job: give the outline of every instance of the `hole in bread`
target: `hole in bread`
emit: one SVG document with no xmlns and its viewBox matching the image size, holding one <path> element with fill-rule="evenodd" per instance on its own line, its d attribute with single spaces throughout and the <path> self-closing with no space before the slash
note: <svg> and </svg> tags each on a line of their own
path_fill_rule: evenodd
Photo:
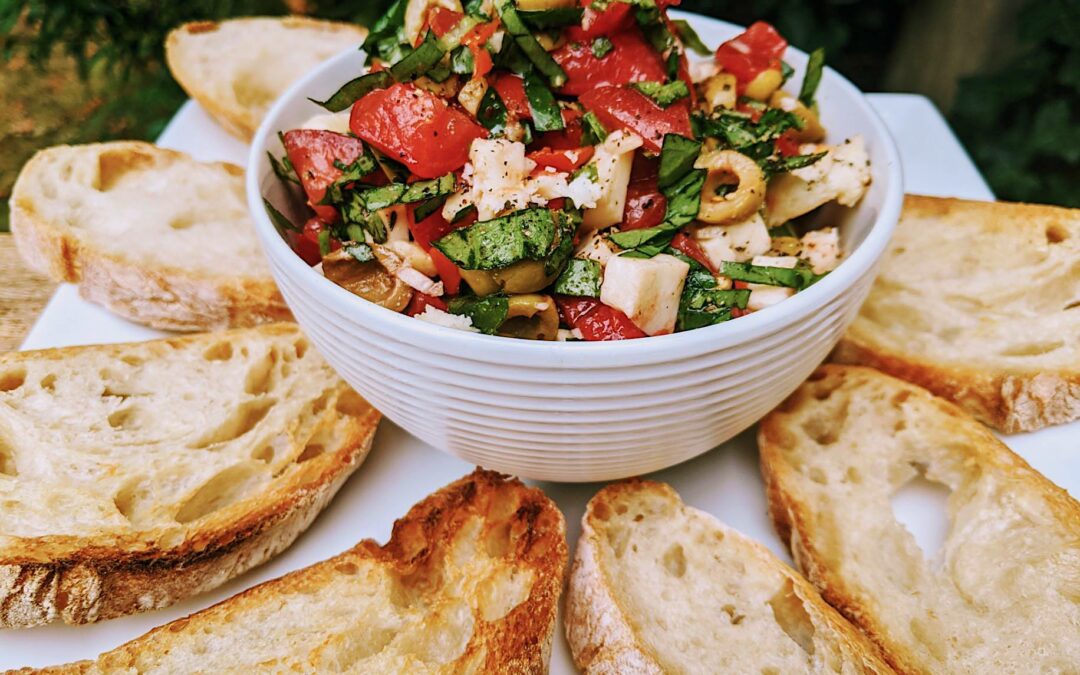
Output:
<svg viewBox="0 0 1080 675">
<path fill-rule="evenodd" d="M 620 527 L 609 527 L 606 531 L 608 542 L 614 554 L 617 559 L 622 557 L 629 543 L 630 533 L 628 529 Z"/>
<path fill-rule="evenodd" d="M 25 368 L 20 368 L 16 369 L 8 370 L 0 372 L 0 392 L 6 392 L 13 391 L 23 386 L 26 378 L 26 372 Z"/>
<path fill-rule="evenodd" d="M 208 361 L 221 361 L 231 359 L 233 354 L 233 348 L 231 343 L 223 341 L 213 344 L 206 349 L 203 354 L 204 359 Z"/>
<path fill-rule="evenodd" d="M 140 504 L 144 502 L 146 496 L 141 477 L 135 477 L 127 480 L 115 494 L 113 498 L 113 502 L 118 512 L 126 518 L 130 523 L 134 524 L 137 516 L 136 512 Z"/>
<path fill-rule="evenodd" d="M 133 355 L 124 355 L 120 357 L 121 361 L 126 364 L 133 367 L 138 367 L 144 364 L 145 360 L 141 357 Z"/>
<path fill-rule="evenodd" d="M 628 510 L 628 506 L 621 502 L 615 505 L 615 510 L 616 514 L 621 515 L 625 515 Z"/>
<path fill-rule="evenodd" d="M 359 568 L 354 562 L 342 562 L 335 565 L 335 569 L 338 573 L 349 576 L 356 576 L 359 572 Z"/>
<path fill-rule="evenodd" d="M 1057 223 L 1053 223 L 1046 228 L 1045 235 L 1049 244 L 1057 244 L 1066 241 L 1069 237 L 1069 231 L 1062 225 Z"/>
<path fill-rule="evenodd" d="M 737 612 L 735 606 L 727 603 L 720 608 L 727 614 L 732 625 L 739 625 L 744 619 L 746 615 Z"/>
<path fill-rule="evenodd" d="M 170 220 L 169 225 L 170 228 L 176 230 L 182 230 L 190 227 L 196 222 L 193 218 L 187 215 L 179 216 Z"/>
<path fill-rule="evenodd" d="M 686 569 L 686 559 L 684 549 L 680 544 L 677 543 L 670 546 L 665 552 L 662 559 L 662 563 L 668 574 L 676 578 L 681 578 L 685 575 Z"/>
<path fill-rule="evenodd" d="M 812 481 L 821 485 L 825 485 L 828 484 L 828 477 L 824 470 L 817 466 L 813 466 L 808 469 L 808 476 Z"/>
<path fill-rule="evenodd" d="M 366 414 L 370 411 L 370 405 L 358 394 L 350 389 L 346 389 L 338 397 L 335 408 L 341 414 L 354 417 L 360 417 Z"/>
<path fill-rule="evenodd" d="M 606 502 L 599 501 L 593 505 L 591 510 L 593 517 L 600 521 L 608 521 L 612 516 L 611 510 Z"/>
<path fill-rule="evenodd" d="M 783 631 L 808 655 L 813 655 L 815 650 L 813 639 L 815 632 L 814 626 L 801 600 L 795 593 L 791 579 L 786 579 L 779 591 L 768 601 L 776 621 Z"/>
<path fill-rule="evenodd" d="M 55 392 L 56 374 L 48 374 L 40 380 L 39 385 L 42 390 L 50 392 Z"/>
<path fill-rule="evenodd" d="M 501 567 L 481 582 L 477 590 L 478 596 L 477 601 L 483 620 L 491 622 L 500 620 L 528 598 L 533 584 L 533 572 L 527 569 L 519 571 L 511 568 Z"/>
<path fill-rule="evenodd" d="M 273 461 L 275 454 L 274 447 L 270 444 L 261 447 L 252 452 L 252 459 L 268 463 Z"/>
<path fill-rule="evenodd" d="M 296 460 L 296 463 L 299 464 L 310 460 L 323 454 L 326 450 L 325 446 L 319 443 L 308 443 Z"/>
<path fill-rule="evenodd" d="M 910 398 L 911 394 L 910 390 L 902 390 L 893 395 L 892 400 L 892 405 L 896 407 L 900 407 L 904 403 Z"/>
<path fill-rule="evenodd" d="M 830 416 L 822 415 L 815 415 L 804 420 L 801 425 L 803 432 L 818 444 L 824 446 L 830 445 L 834 443 L 838 440 L 840 430 L 839 425 L 843 419 L 834 419 Z"/>
<path fill-rule="evenodd" d="M 910 463 L 916 474 L 891 495 L 890 499 L 894 517 L 914 538 L 925 559 L 930 560 L 935 559 L 948 534 L 950 526 L 947 509 L 947 502 L 951 491 L 947 486 L 926 477 L 926 467 L 918 463 Z"/>
<path fill-rule="evenodd" d="M 256 492 L 269 481 L 270 477 L 265 465 L 251 460 L 224 469 L 208 480 L 189 497 L 178 510 L 174 520 L 182 524 L 189 523 L 237 502 Z"/>
<path fill-rule="evenodd" d="M 4 437 L 0 436 L 0 475 L 5 475 L 14 477 L 18 475 L 14 454 L 14 449 Z"/>
<path fill-rule="evenodd" d="M 122 429 L 131 428 L 137 426 L 137 416 L 138 412 L 137 408 L 131 406 L 116 410 L 108 416 L 107 420 L 109 425 L 114 429 Z"/>
<path fill-rule="evenodd" d="M 241 404 L 215 429 L 206 434 L 190 447 L 194 449 L 202 449 L 213 445 L 227 442 L 236 439 L 251 431 L 267 414 L 277 401 L 271 398 L 250 400 Z"/>
<path fill-rule="evenodd" d="M 501 558 L 509 554 L 512 549 L 512 523 L 508 520 L 504 520 L 496 523 L 489 527 L 486 533 L 484 545 L 487 555 L 494 558 Z"/>
<path fill-rule="evenodd" d="M 99 170 L 98 181 L 96 186 L 99 191 L 106 192 L 115 188 L 127 174 L 133 171 L 142 171 L 155 165 L 156 161 L 154 156 L 143 152 L 126 149 L 114 151 L 106 151 L 99 155 Z"/>
<path fill-rule="evenodd" d="M 1064 340 L 1055 340 L 1052 341 L 1022 344 L 1010 347 L 999 352 L 1000 356 L 1013 357 L 1022 357 L 1041 356 L 1057 350 L 1064 346 Z"/>
<path fill-rule="evenodd" d="M 254 396 L 265 394 L 271 390 L 275 365 L 278 359 L 278 353 L 276 349 L 272 349 L 267 355 L 260 359 L 249 369 L 245 379 L 245 392 Z"/>
<path fill-rule="evenodd" d="M 298 359 L 302 359 L 307 352 L 309 345 L 306 339 L 298 339 L 294 344 L 295 354 Z"/>
</svg>

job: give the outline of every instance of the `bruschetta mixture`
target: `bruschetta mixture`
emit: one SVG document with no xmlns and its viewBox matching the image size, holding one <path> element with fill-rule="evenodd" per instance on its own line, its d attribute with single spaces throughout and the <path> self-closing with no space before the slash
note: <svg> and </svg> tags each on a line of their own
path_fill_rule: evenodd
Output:
<svg viewBox="0 0 1080 675">
<path fill-rule="evenodd" d="M 550 340 L 615 340 L 659 335 L 709 326 L 764 309 L 815 283 L 838 264 L 842 254 L 837 230 L 796 220 L 830 201 L 853 207 L 871 183 L 867 151 L 858 135 L 830 146 L 814 100 L 824 61 L 821 51 L 812 54 L 797 95 L 781 88 L 794 72 L 783 60 L 787 42 L 771 25 L 760 21 L 711 52 L 686 22 L 667 17 L 668 0 L 470 0 L 399 0 L 372 29 L 365 43 L 369 70 L 320 103 L 327 112 L 282 135 L 285 157 L 271 158 L 278 175 L 301 187 L 313 215 L 299 228 L 267 203 L 268 211 L 299 255 L 343 288 L 389 309 L 442 325 L 508 337 Z M 687 49 L 711 58 L 689 60 Z"/>
</svg>

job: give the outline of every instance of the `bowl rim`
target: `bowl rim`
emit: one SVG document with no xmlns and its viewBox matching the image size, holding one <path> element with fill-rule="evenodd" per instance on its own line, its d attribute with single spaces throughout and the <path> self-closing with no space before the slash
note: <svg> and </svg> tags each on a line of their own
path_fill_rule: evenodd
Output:
<svg viewBox="0 0 1080 675">
<path fill-rule="evenodd" d="M 354 46 L 324 62 L 291 85 L 271 106 L 252 139 L 245 174 L 248 207 L 265 255 L 280 273 L 320 294 L 325 302 L 344 315 L 355 314 L 371 324 L 368 328 L 392 334 L 410 333 L 428 343 L 438 343 L 440 351 L 488 355 L 480 361 L 536 357 L 555 359 L 562 367 L 577 364 L 598 365 L 593 360 L 601 356 L 627 365 L 655 360 L 663 355 L 698 353 L 733 347 L 787 325 L 821 309 L 856 286 L 856 282 L 875 267 L 890 241 L 903 205 L 904 183 L 899 151 L 887 126 L 861 90 L 835 70 L 827 65 L 822 78 L 832 80 L 849 95 L 869 121 L 876 141 L 882 144 L 886 160 L 881 174 L 888 177 L 884 201 L 863 241 L 826 278 L 764 311 L 752 313 L 733 321 L 682 332 L 630 340 L 604 341 L 536 341 L 515 339 L 460 330 L 409 317 L 357 297 L 318 274 L 298 257 L 274 228 L 263 204 L 261 164 L 266 160 L 267 138 L 278 133 L 276 120 L 317 77 L 358 55 Z M 673 10 L 671 16 L 724 31 L 742 31 L 739 25 L 690 12 Z M 807 58 L 806 52 L 789 46 L 801 61 Z"/>
</svg>

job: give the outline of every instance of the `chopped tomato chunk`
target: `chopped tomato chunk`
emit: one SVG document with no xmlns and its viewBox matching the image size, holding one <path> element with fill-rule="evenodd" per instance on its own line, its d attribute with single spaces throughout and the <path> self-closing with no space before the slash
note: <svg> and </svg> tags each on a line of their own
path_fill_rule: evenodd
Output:
<svg viewBox="0 0 1080 675">
<path fill-rule="evenodd" d="M 701 247 L 696 241 L 683 232 L 678 232 L 672 240 L 671 247 L 689 257 L 699 263 L 715 275 L 718 271 L 714 264 L 710 261 Z"/>
<path fill-rule="evenodd" d="M 441 7 L 433 7 L 428 11 L 425 23 L 425 28 L 429 28 L 437 37 L 442 37 L 453 29 L 461 20 L 464 16 L 463 13 Z M 422 40 L 427 31 L 423 28 L 420 33 L 420 40 Z"/>
<path fill-rule="evenodd" d="M 404 164 L 420 178 L 434 178 L 462 167 L 468 159 L 469 147 L 474 139 L 487 137 L 487 132 L 466 113 L 451 106 L 442 98 L 409 84 L 397 83 L 388 88 L 370 92 L 354 104 L 350 118 L 350 127 L 353 133 L 391 158 Z"/>
<path fill-rule="evenodd" d="M 319 244 L 319 235 L 326 228 L 326 224 L 317 217 L 313 217 L 307 221 L 299 233 L 291 232 L 290 237 L 291 246 L 298 256 L 311 266 L 319 264 L 323 260 Z M 340 249 L 340 242 L 334 239 L 330 239 L 331 250 Z"/>
<path fill-rule="evenodd" d="M 533 146 L 541 148 L 562 149 L 570 149 L 582 147 L 584 134 L 581 121 L 582 113 L 574 108 L 563 108 L 561 112 L 564 125 L 564 130 L 545 132 L 536 137 Z"/>
<path fill-rule="evenodd" d="M 623 312 L 603 304 L 599 300 L 592 298 L 582 298 L 558 295 L 555 299 L 562 319 L 565 324 L 577 329 L 586 341 L 606 341 L 638 338 L 645 337 L 645 333 L 640 330 Z"/>
<path fill-rule="evenodd" d="M 448 304 L 440 298 L 432 296 L 416 291 L 404 310 L 404 314 L 411 317 L 415 316 L 424 312 L 428 306 L 433 307 L 442 311 L 448 311 Z"/>
<path fill-rule="evenodd" d="M 593 53 L 590 41 L 571 41 L 551 54 L 567 74 L 567 80 L 559 92 L 569 95 L 581 95 L 598 87 L 612 85 L 616 86 L 641 81 L 663 81 L 666 77 L 666 69 L 661 57 L 645 39 L 638 28 L 634 27 L 609 36 L 614 48 L 602 58 L 597 58 Z M 628 6 L 621 3 L 614 3 L 611 7 Z"/>
<path fill-rule="evenodd" d="M 621 229 L 626 230 L 640 229 L 654 226 L 662 223 L 666 210 L 666 199 L 657 186 L 659 162 L 657 158 L 650 158 L 641 153 L 637 153 L 634 158 L 626 199 Z"/>
<path fill-rule="evenodd" d="M 537 164 L 537 169 L 543 169 L 549 167 L 561 172 L 572 172 L 587 163 L 592 157 L 595 151 L 593 146 L 588 146 L 570 149 L 557 149 L 545 148 L 529 153 L 527 157 Z"/>
<path fill-rule="evenodd" d="M 646 150 L 660 152 L 664 135 L 671 133 L 692 137 L 688 102 L 686 98 L 675 102 L 666 108 L 662 108 L 645 95 L 632 87 L 608 87 L 598 88 L 581 95 L 579 100 L 589 110 L 595 113 L 608 130 L 623 129 L 642 136 Z"/>
<path fill-rule="evenodd" d="M 341 177 L 342 171 L 335 166 L 335 161 L 348 166 L 363 154 L 363 144 L 359 139 L 329 131 L 308 129 L 298 129 L 285 132 L 283 140 L 287 155 L 297 173 L 308 199 L 308 203 L 320 218 L 327 222 L 336 222 L 340 217 L 335 207 L 321 204 L 328 186 Z"/>
<path fill-rule="evenodd" d="M 522 78 L 510 73 L 499 73 L 493 85 L 510 114 L 518 119 L 531 119 L 531 113 Z"/>
<path fill-rule="evenodd" d="M 734 75 L 740 92 L 759 74 L 765 70 L 781 68 L 780 60 L 788 45 L 787 41 L 780 35 L 772 25 L 758 20 L 743 33 L 722 44 L 717 50 L 715 57 L 717 63 L 726 71 Z"/>
</svg>

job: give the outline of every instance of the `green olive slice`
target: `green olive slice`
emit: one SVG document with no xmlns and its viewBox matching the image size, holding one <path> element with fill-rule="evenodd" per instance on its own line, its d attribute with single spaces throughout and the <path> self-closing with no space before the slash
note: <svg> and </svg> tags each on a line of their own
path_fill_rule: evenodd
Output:
<svg viewBox="0 0 1080 675">
<path fill-rule="evenodd" d="M 340 248 L 325 256 L 322 263 L 323 274 L 330 280 L 354 294 L 398 313 L 406 307 L 412 296 L 411 288 L 395 276 L 391 274 L 376 260 L 360 262 Z"/>
<path fill-rule="evenodd" d="M 547 340 L 556 340 L 559 326 L 559 318 L 555 303 L 550 296 L 537 294 L 520 294 L 509 296 L 507 317 L 497 331 L 499 335 L 524 339 Z"/>
</svg>

